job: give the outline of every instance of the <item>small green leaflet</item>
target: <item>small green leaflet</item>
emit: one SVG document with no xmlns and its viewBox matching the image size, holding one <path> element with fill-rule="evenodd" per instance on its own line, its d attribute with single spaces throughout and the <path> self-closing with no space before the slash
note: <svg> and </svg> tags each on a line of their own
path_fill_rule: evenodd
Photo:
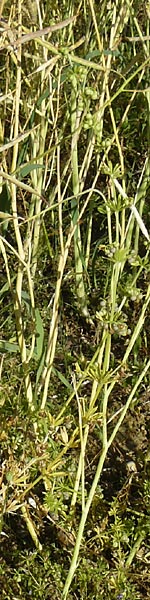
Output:
<svg viewBox="0 0 150 600">
<path fill-rule="evenodd" d="M 39 309 L 37 307 L 35 310 L 35 315 L 36 333 L 36 353 L 37 359 L 39 362 L 41 358 L 43 353 L 44 339 L 44 331 L 43 324 Z"/>
</svg>

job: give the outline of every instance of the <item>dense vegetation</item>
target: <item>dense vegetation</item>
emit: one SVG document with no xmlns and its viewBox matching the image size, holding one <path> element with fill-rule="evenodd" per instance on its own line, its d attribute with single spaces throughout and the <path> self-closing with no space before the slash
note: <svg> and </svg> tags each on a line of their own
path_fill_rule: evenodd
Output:
<svg viewBox="0 0 150 600">
<path fill-rule="evenodd" d="M 1 509 L 0 528 L 1 549 L 0 566 L 0 592 L 2 600 L 52 599 L 57 600 L 138 600 L 149 598 L 150 582 L 150 487 L 149 448 L 150 406 L 149 357 L 150 337 L 149 314 L 150 292 L 149 239 L 150 121 L 150 1 L 142 3 L 138 0 L 61 0 L 11 0 L 0 0 L 1 109 L 0 118 L 0 266 L 1 276 L 0 299 L 0 408 L 1 414 L 0 437 L 0 505 Z"/>
</svg>

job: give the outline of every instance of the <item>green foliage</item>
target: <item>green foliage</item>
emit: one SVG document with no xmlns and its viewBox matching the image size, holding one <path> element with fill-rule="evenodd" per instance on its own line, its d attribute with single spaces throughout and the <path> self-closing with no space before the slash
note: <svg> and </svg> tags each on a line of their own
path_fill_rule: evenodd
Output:
<svg viewBox="0 0 150 600">
<path fill-rule="evenodd" d="M 150 478 L 149 465 L 149 348 L 150 336 L 148 315 L 150 300 L 149 267 L 149 141 L 150 135 L 149 98 L 149 7 L 136 1 L 102 2 L 50 2 L 35 2 L 13 3 L 1 2 L 1 57 L 2 63 L 0 141 L 1 160 L 0 181 L 0 261 L 1 279 L 0 302 L 0 409 L 1 413 L 0 524 L 2 555 L 0 562 L 0 583 L 2 600 L 50 598 L 61 600 L 97 600 L 108 598 L 115 600 L 141 600 L 149 597 L 149 540 L 150 536 L 149 505 Z"/>
</svg>

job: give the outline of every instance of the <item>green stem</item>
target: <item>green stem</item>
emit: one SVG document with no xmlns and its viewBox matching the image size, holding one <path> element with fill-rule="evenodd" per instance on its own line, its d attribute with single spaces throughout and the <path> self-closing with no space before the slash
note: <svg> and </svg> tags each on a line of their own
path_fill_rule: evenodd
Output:
<svg viewBox="0 0 150 600">
<path fill-rule="evenodd" d="M 142 532 L 138 537 L 132 548 L 128 557 L 126 561 L 126 567 L 132 566 L 131 565 L 135 556 L 138 551 L 143 540 L 146 536 L 146 533 L 144 532 Z"/>
<path fill-rule="evenodd" d="M 75 546 L 73 555 L 69 571 L 64 588 L 63 593 L 63 600 L 66 600 L 75 571 L 77 567 L 78 558 L 83 534 L 85 525 L 90 508 L 100 477 L 107 454 L 108 450 L 115 438 L 128 410 L 134 396 L 138 388 L 145 376 L 150 367 L 150 360 L 149 360 L 139 377 L 130 394 L 125 406 L 117 423 L 106 445 L 102 450 L 97 469 L 85 507 L 81 517 L 80 523 Z M 113 381 L 107 391 L 108 396 L 113 388 Z"/>
<path fill-rule="evenodd" d="M 73 191 L 74 197 L 71 203 L 72 223 L 76 226 L 74 234 L 74 246 L 75 268 L 76 290 L 77 297 L 79 308 L 83 316 L 89 317 L 87 306 L 87 302 L 84 283 L 83 272 L 83 263 L 82 250 L 81 233 L 79 221 L 79 195 L 80 189 L 79 182 L 78 159 L 78 133 L 80 121 L 80 114 L 77 109 L 77 81 L 76 76 L 73 72 L 71 80 L 72 85 L 71 100 L 71 123 L 72 143 L 72 147 L 71 151 L 72 155 L 72 179 Z"/>
</svg>

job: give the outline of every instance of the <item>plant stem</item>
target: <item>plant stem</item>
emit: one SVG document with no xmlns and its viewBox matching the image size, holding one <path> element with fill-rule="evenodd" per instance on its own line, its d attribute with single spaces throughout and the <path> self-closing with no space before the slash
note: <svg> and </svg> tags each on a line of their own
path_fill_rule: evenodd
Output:
<svg viewBox="0 0 150 600">
<path fill-rule="evenodd" d="M 71 119 L 72 147 L 71 151 L 72 155 L 72 181 L 74 198 L 71 203 L 72 221 L 73 225 L 76 225 L 74 236 L 74 245 L 75 267 L 76 291 L 79 309 L 84 316 L 88 317 L 87 301 L 86 296 L 83 275 L 83 258 L 82 254 L 81 233 L 79 221 L 79 194 L 80 190 L 79 183 L 78 160 L 78 130 L 80 122 L 80 113 L 77 109 L 77 96 L 78 92 L 77 85 L 77 79 L 75 74 L 73 72 L 71 79 L 72 88 L 71 95 Z"/>
<path fill-rule="evenodd" d="M 66 600 L 71 583 L 74 576 L 77 565 L 79 553 L 83 535 L 85 525 L 90 508 L 100 477 L 107 454 L 108 450 L 115 438 L 119 430 L 120 426 L 123 421 L 128 409 L 137 390 L 142 381 L 150 367 L 150 359 L 146 365 L 135 384 L 130 394 L 125 406 L 117 423 L 108 441 L 102 450 L 95 476 L 93 481 L 85 507 L 82 513 L 77 536 L 73 555 L 70 567 L 63 591 L 63 600 Z M 113 386 L 113 381 L 107 390 L 107 394 L 109 395 Z"/>
</svg>

